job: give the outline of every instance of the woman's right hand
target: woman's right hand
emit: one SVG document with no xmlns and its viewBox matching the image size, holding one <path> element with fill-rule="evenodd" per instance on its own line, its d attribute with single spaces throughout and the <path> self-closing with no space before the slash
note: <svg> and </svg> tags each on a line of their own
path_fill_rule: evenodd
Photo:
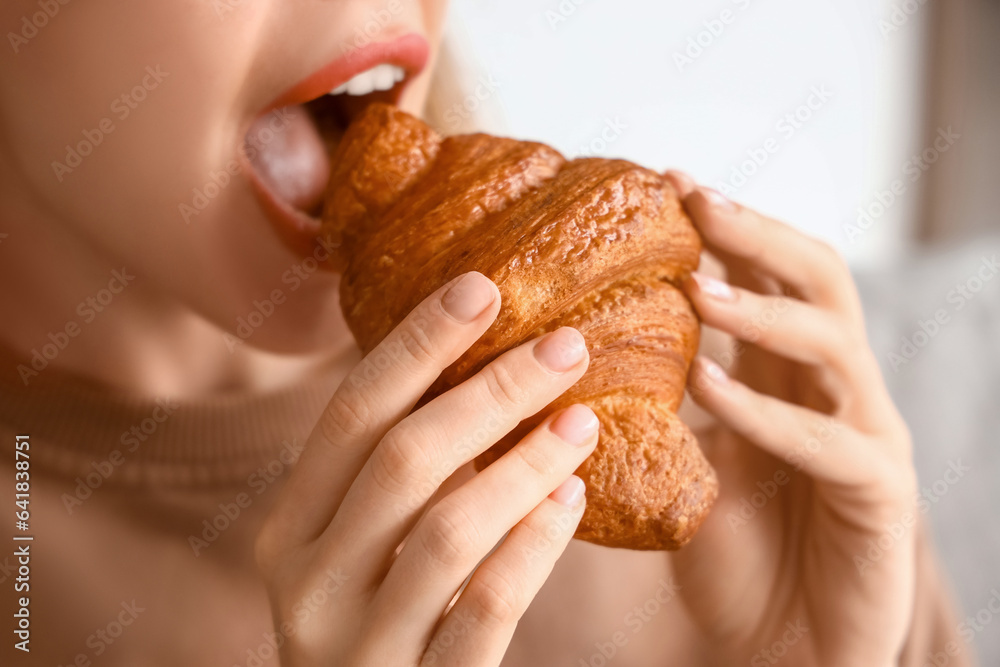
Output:
<svg viewBox="0 0 1000 667">
<path fill-rule="evenodd" d="M 328 405 L 256 540 L 256 558 L 268 586 L 283 666 L 306 665 L 419 665 L 494 666 L 500 663 L 518 621 L 571 538 L 583 512 L 583 482 L 571 473 L 590 455 L 597 441 L 597 419 L 587 407 L 578 404 L 550 416 L 502 458 L 423 512 L 432 495 L 447 477 L 573 385 L 587 369 L 588 355 L 582 336 L 575 329 L 561 328 L 504 353 L 476 375 L 409 414 L 430 384 L 486 331 L 500 310 L 500 292 L 485 276 L 474 272 L 456 278 L 423 301 L 346 377 Z M 463 583 L 474 570 L 471 580 L 449 608 Z M 490 555 L 491 550 L 509 529 L 508 538 Z"/>
</svg>

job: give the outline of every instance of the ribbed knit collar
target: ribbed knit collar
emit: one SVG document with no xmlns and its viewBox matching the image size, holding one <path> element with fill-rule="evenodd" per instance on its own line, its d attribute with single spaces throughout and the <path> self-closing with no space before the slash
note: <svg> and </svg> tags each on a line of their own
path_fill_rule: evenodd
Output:
<svg viewBox="0 0 1000 667">
<path fill-rule="evenodd" d="M 266 393 L 236 393 L 189 401 L 147 397 L 98 385 L 84 379 L 49 368 L 25 386 L 9 373 L 0 373 L 0 433 L 8 444 L 16 433 L 30 435 L 32 469 L 43 468 L 72 478 L 114 469 L 103 484 L 206 485 L 243 483 L 250 474 L 271 462 L 289 448 L 300 449 L 335 388 L 336 377 L 324 377 L 281 391 Z M 0 356 L 5 362 L 13 358 L 7 350 L 0 350 Z"/>
</svg>

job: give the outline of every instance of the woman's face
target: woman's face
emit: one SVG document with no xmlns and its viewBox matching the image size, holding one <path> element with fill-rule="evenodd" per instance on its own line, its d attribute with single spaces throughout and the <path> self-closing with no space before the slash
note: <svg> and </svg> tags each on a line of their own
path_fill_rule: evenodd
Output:
<svg viewBox="0 0 1000 667">
<path fill-rule="evenodd" d="M 124 266 L 161 294 L 235 334 L 242 322 L 259 324 L 245 342 L 273 351 L 321 350 L 337 277 L 315 268 L 325 252 L 309 240 L 316 232 L 314 217 L 329 168 L 323 137 L 332 142 L 334 132 L 319 132 L 314 118 L 338 115 L 337 128 L 365 101 L 381 96 L 416 114 L 422 109 L 446 0 L 162 0 L 158 2 L 122 2 L 115 0 L 5 0 L 0 6 L 0 25 L 7 37 L 0 60 L 0 216 L 19 210 L 98 253 L 112 267 Z M 361 93 L 394 84 L 388 92 L 333 100 L 322 93 L 354 78 L 348 92 Z M 338 112 L 316 116 L 314 97 Z M 374 74 L 354 76 L 381 64 Z"/>
</svg>

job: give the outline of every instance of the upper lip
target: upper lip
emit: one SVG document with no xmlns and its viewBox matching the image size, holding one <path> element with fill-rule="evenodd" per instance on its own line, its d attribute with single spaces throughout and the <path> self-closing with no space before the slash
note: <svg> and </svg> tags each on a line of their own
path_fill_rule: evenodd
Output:
<svg viewBox="0 0 1000 667">
<path fill-rule="evenodd" d="M 280 108 L 305 103 L 318 98 L 357 75 L 377 65 L 386 63 L 401 67 L 406 73 L 405 78 L 391 90 L 392 103 L 396 103 L 403 90 L 426 66 L 429 55 L 429 44 L 420 34 L 412 33 L 391 41 L 375 43 L 356 49 L 320 69 L 285 91 L 258 115 L 264 115 Z M 276 224 L 279 234 L 288 246 L 305 255 L 311 252 L 319 231 L 319 221 L 279 200 L 270 189 L 260 181 L 245 152 L 240 151 L 238 155 L 248 174 L 255 195 L 270 219 Z"/>
<path fill-rule="evenodd" d="M 429 54 L 429 43 L 419 34 L 411 33 L 389 42 L 373 43 L 353 50 L 346 55 L 330 63 L 293 86 L 282 94 L 265 109 L 265 113 L 278 108 L 307 102 L 326 94 L 355 76 L 377 65 L 386 63 L 401 67 L 406 73 L 405 84 L 422 71 L 427 62 Z"/>
</svg>

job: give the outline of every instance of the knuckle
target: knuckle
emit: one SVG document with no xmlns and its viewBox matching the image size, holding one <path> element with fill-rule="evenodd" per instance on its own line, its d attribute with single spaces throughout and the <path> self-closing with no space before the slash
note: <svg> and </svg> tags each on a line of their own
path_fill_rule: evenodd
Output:
<svg viewBox="0 0 1000 667">
<path fill-rule="evenodd" d="M 421 545 L 428 555 L 435 561 L 449 570 L 467 565 L 469 561 L 475 557 L 475 549 L 478 542 L 478 532 L 475 521 L 459 506 L 443 501 L 426 515 L 421 535 Z"/>
<path fill-rule="evenodd" d="M 371 458 L 371 477 L 377 487 L 383 491 L 395 495 L 402 494 L 421 477 L 426 467 L 426 458 L 421 447 L 415 444 L 415 439 L 404 433 L 400 426 L 391 428 L 385 435 Z"/>
<path fill-rule="evenodd" d="M 495 629 L 516 622 L 520 616 L 521 602 L 517 587 L 506 577 L 492 568 L 480 568 L 470 585 L 470 601 L 473 614 L 478 622 L 488 629 Z"/>
<path fill-rule="evenodd" d="M 372 420 L 371 412 L 362 401 L 353 400 L 338 390 L 331 399 L 324 411 L 321 421 L 322 432 L 328 441 L 335 444 L 345 437 L 356 438 L 364 436 L 367 432 Z"/>
<path fill-rule="evenodd" d="M 540 446 L 529 446 L 526 442 L 513 448 L 512 452 L 518 459 L 519 463 L 531 473 L 541 478 L 546 479 L 554 475 L 557 464 L 548 448 Z"/>
<path fill-rule="evenodd" d="M 399 333 L 400 342 L 407 356 L 414 362 L 421 365 L 433 365 L 437 362 L 439 355 L 437 348 L 427 330 L 426 325 L 423 319 L 409 321 Z"/>
<path fill-rule="evenodd" d="M 508 408 L 523 404 L 527 399 L 527 391 L 522 387 L 514 376 L 509 367 L 502 362 L 498 362 L 487 366 L 482 372 L 482 377 L 490 396 L 494 402 L 502 408 Z"/>
<path fill-rule="evenodd" d="M 853 369 L 868 361 L 865 353 L 869 347 L 863 332 L 857 331 L 853 328 L 837 322 L 830 322 L 824 328 L 827 333 L 826 345 L 822 345 L 823 362 L 843 373 L 848 373 Z"/>
</svg>

